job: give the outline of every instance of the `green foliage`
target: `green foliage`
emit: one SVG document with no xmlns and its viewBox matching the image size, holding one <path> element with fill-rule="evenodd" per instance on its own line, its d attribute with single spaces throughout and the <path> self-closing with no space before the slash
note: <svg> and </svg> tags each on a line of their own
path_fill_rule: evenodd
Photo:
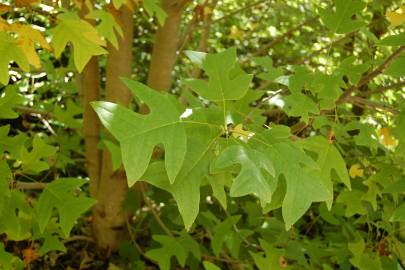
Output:
<svg viewBox="0 0 405 270">
<path fill-rule="evenodd" d="M 0 9 L 0 269 L 106 268 L 111 269 L 253 269 L 323 269 L 398 270 L 405 266 L 405 180 L 404 44 L 404 8 L 399 0 L 369 1 L 360 0 L 310 1 L 220 1 L 177 1 L 167 9 L 159 0 L 129 1 L 24 1 L 4 1 Z M 176 64 L 171 71 L 174 85 L 167 93 L 158 92 L 140 82 L 147 81 L 156 32 L 163 25 L 179 21 L 180 30 L 179 45 L 176 53 Z M 114 73 L 125 64 L 106 56 L 109 51 L 119 51 L 118 37 L 125 39 L 120 7 L 132 11 L 134 27 L 131 78 L 121 80 L 133 95 L 131 103 L 123 102 L 124 93 L 105 88 Z M 107 228 L 120 235 L 128 229 L 128 238 L 120 243 L 119 254 L 107 249 L 111 261 L 97 254 L 96 248 L 102 241 L 90 239 L 92 227 L 96 227 L 103 222 L 120 225 Z M 97 115 L 101 122 L 101 130 L 88 130 L 83 124 Z M 86 178 L 99 161 L 110 159 L 112 164 L 102 164 L 93 180 Z M 122 212 L 111 213 L 109 206 L 98 204 L 88 193 L 116 208 L 122 205 Z M 127 188 L 109 180 L 125 177 L 130 188 L 127 194 L 120 194 Z M 99 78 L 99 90 L 91 98 L 89 81 Z M 97 70 L 89 70 L 85 68 L 91 58 L 98 64 Z M 182 14 L 173 11 L 184 2 L 188 2 Z M 98 219 L 89 216 L 91 206 Z M 92 163 L 88 158 L 89 152 L 96 156 Z M 89 99 L 96 115 L 88 106 Z"/>
<path fill-rule="evenodd" d="M 58 15 L 59 24 L 52 30 L 53 37 L 52 42 L 55 53 L 55 57 L 60 57 L 63 51 L 69 42 L 73 45 L 74 55 L 74 63 L 78 71 L 81 72 L 92 56 L 105 54 L 106 50 L 102 47 L 105 43 L 98 34 L 96 29 L 89 23 L 79 18 L 79 16 L 75 13 L 68 12 Z"/>
<path fill-rule="evenodd" d="M 131 90 L 134 96 L 138 97 L 144 101 L 149 107 L 150 111 L 149 115 L 141 115 L 130 111 L 122 106 L 106 102 L 96 102 L 92 105 L 106 128 L 113 134 L 120 143 L 122 151 L 122 158 L 128 179 L 128 183 L 131 187 L 141 177 L 146 170 L 152 154 L 155 145 L 161 143 L 164 145 L 166 156 L 165 162 L 166 168 L 170 182 L 173 183 L 182 165 L 186 151 L 186 138 L 185 131 L 180 122 L 180 113 L 170 96 L 155 92 L 146 86 L 134 81 L 124 80 L 126 84 Z M 140 159 L 133 159 L 136 155 Z"/>
<path fill-rule="evenodd" d="M 358 0 L 335 0 L 335 11 L 331 11 L 330 7 L 321 10 L 320 13 L 322 19 L 325 24 L 331 31 L 339 34 L 343 34 L 355 31 L 366 24 L 360 20 L 353 20 L 352 17 L 358 12 L 364 9 L 365 5 L 362 1 Z"/>
<path fill-rule="evenodd" d="M 49 184 L 44 190 L 35 206 L 35 211 L 41 234 L 43 233 L 52 215 L 53 208 L 57 208 L 59 215 L 59 222 L 61 229 L 65 236 L 69 235 L 75 221 L 96 202 L 94 199 L 83 197 L 85 196 L 75 196 L 74 191 L 85 183 L 85 180 L 68 178 L 63 178 Z"/>
</svg>

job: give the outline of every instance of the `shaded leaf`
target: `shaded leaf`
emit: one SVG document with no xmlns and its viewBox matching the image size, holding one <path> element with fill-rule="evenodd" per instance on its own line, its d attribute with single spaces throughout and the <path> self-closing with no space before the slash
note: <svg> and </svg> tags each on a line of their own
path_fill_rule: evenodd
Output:
<svg viewBox="0 0 405 270">
<path fill-rule="evenodd" d="M 34 208 L 41 233 L 43 233 L 51 218 L 53 209 L 56 208 L 59 214 L 59 223 L 63 233 L 66 237 L 69 236 L 71 230 L 76 220 L 95 203 L 94 199 L 83 196 L 75 196 L 74 191 L 85 183 L 86 181 L 82 179 L 68 178 L 61 178 L 61 179 L 54 181 L 47 185 L 47 186 L 41 194 L 37 203 Z"/>
</svg>

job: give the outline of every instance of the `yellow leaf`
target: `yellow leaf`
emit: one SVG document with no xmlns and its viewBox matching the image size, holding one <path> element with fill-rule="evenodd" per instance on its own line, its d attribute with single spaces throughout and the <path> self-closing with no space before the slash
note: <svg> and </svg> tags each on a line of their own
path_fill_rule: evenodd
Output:
<svg viewBox="0 0 405 270">
<path fill-rule="evenodd" d="M 242 124 L 238 124 L 232 131 L 232 136 L 235 138 L 241 138 L 246 140 L 250 138 L 255 134 L 251 132 L 243 129 L 243 125 Z"/>
<path fill-rule="evenodd" d="M 388 11 L 386 12 L 386 16 L 388 20 L 391 24 L 391 26 L 395 27 L 400 25 L 405 22 L 405 5 L 400 8 L 392 12 L 393 11 Z"/>
<path fill-rule="evenodd" d="M 362 177 L 363 177 L 364 173 L 364 170 L 360 167 L 362 166 L 358 164 L 354 164 L 350 167 L 349 172 L 349 174 L 351 178 Z"/>
<path fill-rule="evenodd" d="M 18 22 L 13 24 L 9 25 L 9 31 L 17 33 L 18 37 L 17 45 L 24 53 L 27 59 L 30 64 L 37 68 L 41 67 L 40 59 L 35 49 L 35 44 L 39 44 L 45 49 L 49 50 L 51 49 L 48 43 L 43 36 L 41 32 L 35 29 L 28 25 L 19 24 Z"/>
<path fill-rule="evenodd" d="M 380 140 L 381 144 L 389 148 L 391 147 L 395 147 L 397 144 L 397 140 L 391 135 L 390 130 L 390 129 L 386 127 L 379 129 Z"/>
<path fill-rule="evenodd" d="M 230 34 L 227 36 L 231 39 L 236 39 L 234 40 L 241 39 L 242 39 L 244 35 L 243 30 L 240 30 L 237 26 L 233 25 L 230 30 Z"/>
</svg>

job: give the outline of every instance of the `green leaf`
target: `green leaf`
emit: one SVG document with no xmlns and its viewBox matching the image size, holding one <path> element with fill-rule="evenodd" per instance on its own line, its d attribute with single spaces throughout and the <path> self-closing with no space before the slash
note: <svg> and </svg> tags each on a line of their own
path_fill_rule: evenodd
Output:
<svg viewBox="0 0 405 270">
<path fill-rule="evenodd" d="M 54 115 L 56 119 L 66 125 L 66 127 L 72 128 L 74 129 L 78 129 L 82 127 L 82 123 L 79 119 L 75 118 L 75 117 L 83 112 L 83 109 L 72 101 L 73 100 L 69 99 L 66 105 L 66 109 L 64 110 L 59 106 L 55 106 L 54 111 Z"/>
<path fill-rule="evenodd" d="M 234 228 L 233 226 L 240 220 L 241 216 L 239 215 L 237 216 L 232 216 L 228 218 L 224 221 L 216 226 L 214 232 L 215 230 L 215 233 L 212 239 L 211 244 L 215 256 L 219 256 L 220 253 L 222 249 L 222 247 L 227 238 L 234 232 Z"/>
<path fill-rule="evenodd" d="M 28 205 L 26 196 L 20 192 L 14 191 L 9 194 L 10 196 L 3 198 L 3 202 L 1 202 L 0 209 L 0 214 L 1 218 L 0 223 L 0 231 L 6 234 L 8 239 L 14 241 L 20 241 L 28 239 L 31 237 L 31 215 L 32 209 Z"/>
<path fill-rule="evenodd" d="M 403 67 L 405 66 L 405 56 L 401 56 L 403 57 L 398 57 L 398 58 L 394 60 L 394 62 L 390 64 L 386 70 L 385 69 L 384 74 L 399 78 L 405 76 L 405 71 Z"/>
<path fill-rule="evenodd" d="M 227 197 L 224 188 L 227 184 L 232 182 L 232 176 L 228 173 L 220 173 L 218 174 L 208 175 L 207 178 L 212 188 L 214 197 L 220 202 L 221 206 L 225 209 L 227 209 Z"/>
<path fill-rule="evenodd" d="M 170 192 L 176 201 L 178 207 L 187 231 L 190 228 L 198 214 L 199 210 L 200 194 L 200 185 L 209 173 L 210 163 L 214 158 L 215 148 L 215 144 L 222 133 L 222 129 L 218 126 L 214 125 L 218 119 L 219 111 L 210 109 L 194 109 L 192 115 L 188 118 L 183 120 L 187 127 L 186 130 L 188 139 L 187 142 L 187 151 L 183 165 L 173 184 L 169 181 L 162 162 L 156 162 L 151 164 L 142 179 L 155 186 Z M 213 120 L 209 119 L 212 116 Z"/>
<path fill-rule="evenodd" d="M 365 215 L 367 212 L 364 206 L 363 205 L 362 199 L 365 193 L 360 190 L 354 189 L 350 191 L 346 190 L 345 190 L 340 193 L 336 200 L 336 202 L 345 204 L 346 206 L 345 215 L 346 217 L 350 217 L 356 214 Z"/>
<path fill-rule="evenodd" d="M 231 48 L 217 54 L 208 54 L 205 59 L 202 66 L 203 69 L 210 79 L 207 81 L 200 79 L 191 79 L 184 82 L 189 86 L 198 94 L 202 97 L 210 101 L 217 102 L 223 107 L 226 101 L 241 99 L 246 93 L 248 91 L 249 85 L 252 79 L 252 75 L 248 75 L 242 71 L 234 72 L 235 74 L 231 74 L 239 67 L 236 64 L 237 59 L 236 54 L 236 48 Z"/>
<path fill-rule="evenodd" d="M 402 203 L 394 212 L 390 220 L 394 222 L 398 222 L 405 221 L 405 203 Z"/>
<path fill-rule="evenodd" d="M 262 145 L 263 151 L 267 154 L 269 159 L 273 161 L 273 165 L 276 173 L 276 180 L 282 175 L 286 181 L 286 194 L 283 201 L 282 208 L 282 213 L 286 228 L 289 229 L 306 211 L 310 206 L 312 202 L 327 201 L 330 197 L 330 193 L 328 189 L 324 184 L 321 175 L 321 171 L 317 163 L 301 149 L 301 147 L 297 142 L 293 142 L 289 139 L 290 133 L 290 128 L 283 126 L 273 126 L 262 134 L 256 134 L 259 140 L 259 145 Z"/>
<path fill-rule="evenodd" d="M 120 105 L 108 102 L 93 102 L 92 105 L 99 117 L 102 123 L 120 143 L 123 163 L 125 168 L 128 180 L 128 184 L 131 186 L 143 175 L 147 168 L 155 145 L 162 143 L 165 149 L 165 164 L 170 183 L 173 183 L 181 168 L 185 157 L 187 140 L 185 130 L 180 120 L 180 113 L 169 95 L 157 92 L 138 82 L 127 79 L 122 80 L 130 89 L 134 95 L 145 101 L 151 112 L 147 115 L 142 115 L 134 112 Z"/>
<path fill-rule="evenodd" d="M 58 22 L 57 26 L 52 31 L 53 38 L 52 42 L 55 53 L 55 57 L 59 58 L 65 48 L 69 42 L 73 45 L 74 57 L 74 63 L 79 73 L 81 72 L 92 56 L 101 55 L 108 52 L 100 46 L 105 46 L 105 43 L 98 34 L 96 29 L 89 23 L 82 19 L 75 13 L 71 12 L 67 12 L 57 16 Z"/>
<path fill-rule="evenodd" d="M 20 105 L 24 102 L 24 98 L 19 94 L 17 92 L 15 87 L 6 87 L 3 94 L 0 97 L 0 119 L 14 119 L 18 117 L 19 115 L 13 109 L 16 105 Z"/>
<path fill-rule="evenodd" d="M 11 172 L 9 167 L 6 161 L 4 160 L 0 160 L 0 197 L 4 198 L 5 197 L 10 195 L 9 185 L 9 181 L 11 177 Z M 1 211 L 2 207 L 1 203 L 2 201 L 0 198 L 0 213 Z"/>
<path fill-rule="evenodd" d="M 22 165 L 22 170 L 26 172 L 35 173 L 39 173 L 49 168 L 49 163 L 43 160 L 53 155 L 57 152 L 56 148 L 47 144 L 38 136 L 38 135 L 34 137 L 32 144 L 32 149 L 33 150 L 29 151 L 22 147 L 22 155 L 21 159 Z"/>
<path fill-rule="evenodd" d="M 320 110 L 327 109 L 333 109 L 335 106 L 335 101 L 341 96 L 342 92 L 341 88 L 346 86 L 341 77 L 336 76 L 332 75 L 322 74 L 317 74 L 313 76 L 313 80 L 311 83 L 311 92 L 317 95 L 317 96 L 320 101 Z"/>
<path fill-rule="evenodd" d="M 208 261 L 204 261 L 203 264 L 203 265 L 205 269 L 206 270 L 221 270 L 221 268 L 220 268 L 214 264 Z"/>
<path fill-rule="evenodd" d="M 5 251 L 4 244 L 0 242 L 0 269 L 7 270 L 20 270 L 24 269 L 24 263 L 17 257 L 12 254 Z"/>
<path fill-rule="evenodd" d="M 365 25 L 363 21 L 359 19 L 352 19 L 354 15 L 364 9 L 365 5 L 364 3 L 358 0 L 335 0 L 336 11 L 334 11 L 329 7 L 325 9 L 320 10 L 320 15 L 324 24 L 333 32 L 339 34 L 344 34 L 355 31 Z"/>
<path fill-rule="evenodd" d="M 36 212 L 37 220 L 40 228 L 40 232 L 43 233 L 52 215 L 52 209 L 57 208 L 59 215 L 59 223 L 63 233 L 66 237 L 69 236 L 71 230 L 76 220 L 95 203 L 94 199 L 82 196 L 75 196 L 74 191 L 87 182 L 83 179 L 67 178 L 62 178 L 49 183 L 41 194 L 37 203 L 34 208 Z"/>
<path fill-rule="evenodd" d="M 405 45 L 405 33 L 399 33 L 401 34 L 391 35 L 386 37 L 379 42 L 378 43 L 379 45 L 386 46 L 400 46 Z"/>
<path fill-rule="evenodd" d="M 169 270 L 171 265 L 170 261 L 172 256 L 176 257 L 180 265 L 184 268 L 186 260 L 187 259 L 188 251 L 176 238 L 170 236 L 162 235 L 153 235 L 152 238 L 156 241 L 162 244 L 162 247 L 155 249 L 150 250 L 145 253 L 147 257 L 157 261 L 158 265 L 161 270 Z"/>
<path fill-rule="evenodd" d="M 25 56 L 24 52 L 17 46 L 17 41 L 12 37 L 8 34 L 6 32 L 0 31 L 0 56 L 1 54 L 0 61 L 0 84 L 7 85 L 9 81 L 9 71 L 8 67 L 10 62 L 13 61 L 17 63 L 21 69 L 25 71 L 29 71 L 29 65 L 28 61 Z"/>
<path fill-rule="evenodd" d="M 239 145 L 235 145 L 226 148 L 220 155 L 215 162 L 216 168 L 222 169 L 235 164 L 240 164 L 241 168 L 240 172 L 234 180 L 229 194 L 234 197 L 239 197 L 251 194 L 258 196 L 263 207 L 268 203 L 270 203 L 272 195 L 277 185 L 277 183 L 273 177 L 275 173 L 272 163 L 264 154 L 253 149 L 249 149 Z"/>
<path fill-rule="evenodd" d="M 288 115 L 290 116 L 294 116 L 301 117 L 303 121 L 307 123 L 309 119 L 309 115 L 312 114 L 318 114 L 319 112 L 315 102 L 312 99 L 305 95 L 300 93 L 294 93 L 284 98 L 285 102 L 285 107 L 283 108 Z"/>
<path fill-rule="evenodd" d="M 259 254 L 251 252 L 249 252 L 259 270 L 267 270 L 269 269 L 280 270 L 289 269 L 284 266 L 285 265 L 280 265 L 280 258 L 283 258 L 285 252 L 283 250 L 275 248 L 270 244 L 264 240 L 260 239 L 260 246 L 263 248 L 265 257 L 264 257 Z"/>
<path fill-rule="evenodd" d="M 120 168 L 120 167 L 122 163 L 121 153 L 120 146 L 117 144 L 109 140 L 102 140 L 102 141 L 110 152 L 112 157 L 113 169 L 114 171 Z"/>
<path fill-rule="evenodd" d="M 360 64 L 356 65 L 353 63 L 357 60 L 355 56 L 351 56 L 344 59 L 337 70 L 335 71 L 338 76 L 339 74 L 341 78 L 345 74 L 349 79 L 352 84 L 356 85 L 359 81 L 365 72 L 368 70 L 369 66 L 368 64 Z"/>
<path fill-rule="evenodd" d="M 99 19 L 100 23 L 96 26 L 96 28 L 99 34 L 104 37 L 117 49 L 119 49 L 118 46 L 118 41 L 116 35 L 116 33 L 123 37 L 123 31 L 120 26 L 115 19 L 113 15 L 109 12 L 108 12 L 101 10 L 94 10 L 86 16 L 86 18 L 95 19 Z M 115 4 L 115 1 L 112 2 Z"/>
<path fill-rule="evenodd" d="M 253 59 L 253 60 L 264 68 L 265 68 L 265 72 L 259 74 L 258 77 L 264 80 L 270 81 L 271 82 L 283 75 L 283 72 L 281 68 L 274 68 L 273 65 L 273 61 L 271 57 L 266 56 L 264 57 L 257 57 Z"/>
<path fill-rule="evenodd" d="M 45 234 L 44 241 L 39 250 L 38 253 L 40 256 L 44 256 L 46 254 L 51 251 L 60 251 L 64 253 L 66 252 L 66 249 L 64 245 L 59 239 L 57 236 L 49 234 Z"/>
<path fill-rule="evenodd" d="M 378 134 L 376 132 L 376 127 L 368 123 L 364 123 L 352 121 L 347 124 L 344 128 L 346 132 L 351 131 L 358 131 L 358 134 L 354 136 L 354 141 L 357 145 L 361 146 L 365 146 L 372 149 L 377 149 L 378 147 L 378 142 L 376 138 L 378 138 Z"/>
<path fill-rule="evenodd" d="M 143 6 L 145 9 L 145 10 L 149 15 L 150 16 L 154 16 L 157 18 L 160 25 L 163 26 L 167 17 L 167 16 L 166 12 L 162 9 L 160 0 L 144 0 L 143 2 Z"/>
<path fill-rule="evenodd" d="M 320 136 L 313 136 L 315 137 L 310 137 L 300 142 L 306 151 L 311 151 L 317 153 L 317 162 L 321 171 L 321 177 L 325 186 L 328 190 L 329 198 L 327 201 L 328 208 L 330 208 L 332 204 L 333 200 L 333 189 L 332 172 L 334 171 L 338 176 L 340 181 L 350 188 L 351 187 L 350 180 L 344 159 L 342 157 L 337 149 L 327 139 Z"/>
</svg>

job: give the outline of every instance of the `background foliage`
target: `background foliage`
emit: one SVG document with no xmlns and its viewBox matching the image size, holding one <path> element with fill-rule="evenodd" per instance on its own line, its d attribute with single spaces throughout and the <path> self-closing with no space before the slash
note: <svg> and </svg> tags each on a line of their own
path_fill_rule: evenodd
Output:
<svg viewBox="0 0 405 270">
<path fill-rule="evenodd" d="M 91 1 L 2 1 L 0 8 L 0 269 L 207 269 L 403 269 L 405 264 L 405 112 L 403 108 L 405 84 L 405 8 L 399 0 L 364 1 L 360 0 L 234 1 L 189 1 L 183 12 L 172 85 L 168 93 L 156 91 L 146 85 L 156 30 L 171 17 L 158 0 L 97 2 L 93 5 Z M 90 210 L 99 200 L 90 196 L 83 128 L 84 107 L 83 93 L 78 86 L 79 76 L 96 55 L 100 66 L 101 98 L 91 103 L 104 128 L 98 148 L 111 152 L 114 172 L 124 168 L 130 188 L 122 205 L 128 237 L 121 242 L 116 252 L 97 249 L 97 237 L 92 238 L 93 217 Z M 134 97 L 130 106 L 109 101 L 106 92 L 109 46 L 120 50 L 119 40 L 125 35 L 116 11 L 125 6 L 131 8 L 134 27 L 131 78 L 121 78 Z M 208 54 L 199 51 L 202 40 L 206 40 Z M 209 29 L 209 35 L 204 37 L 204 29 Z"/>
</svg>

